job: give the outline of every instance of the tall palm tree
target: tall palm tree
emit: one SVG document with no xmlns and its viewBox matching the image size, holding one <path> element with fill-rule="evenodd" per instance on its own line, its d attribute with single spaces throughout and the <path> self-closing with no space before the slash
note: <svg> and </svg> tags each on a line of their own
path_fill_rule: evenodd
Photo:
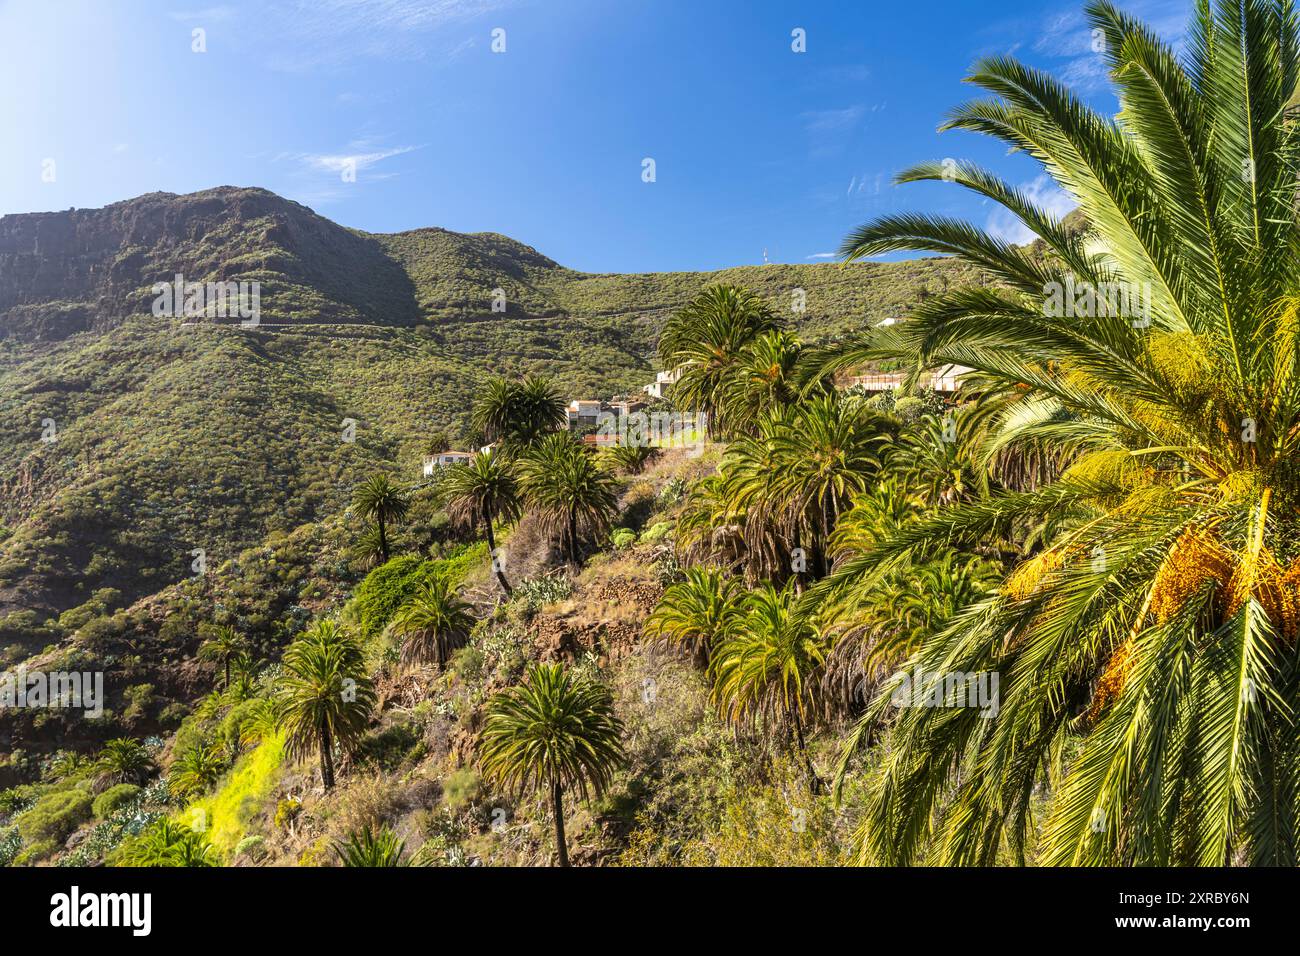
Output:
<svg viewBox="0 0 1300 956">
<path fill-rule="evenodd" d="M 354 492 L 353 507 L 361 517 L 374 521 L 378 532 L 379 549 L 383 562 L 387 561 L 390 555 L 386 530 L 389 525 L 404 519 L 410 508 L 410 498 L 408 492 L 398 486 L 384 473 L 377 473 L 365 480 Z"/>
<path fill-rule="evenodd" d="M 668 318 L 659 341 L 659 359 L 665 369 L 681 369 L 680 377 L 673 386 L 673 402 L 679 408 L 707 414 L 709 435 L 715 438 L 729 434 L 733 424 L 727 420 L 726 390 L 745 350 L 756 337 L 780 328 L 779 319 L 763 301 L 750 291 L 731 285 L 716 285 L 705 289 L 685 307 Z"/>
<path fill-rule="evenodd" d="M 716 646 L 708 666 L 713 683 L 712 696 L 721 716 L 730 724 L 760 727 L 769 733 L 779 729 L 793 732 L 799 755 L 803 759 L 810 785 L 815 787 L 818 779 L 807 751 L 804 725 L 816 717 L 820 679 L 828 643 L 805 618 L 792 614 L 793 588 L 789 585 L 780 590 L 765 582 L 747 595 L 745 615 Z"/>
<path fill-rule="evenodd" d="M 512 521 L 518 518 L 521 508 L 517 484 L 508 459 L 493 452 L 486 452 L 474 456 L 467 464 L 453 466 L 446 471 L 439 484 L 439 492 L 445 501 L 449 518 L 461 528 L 482 525 L 496 576 L 504 593 L 509 595 L 512 589 L 505 575 L 502 563 L 498 558 L 493 525 L 496 520 Z"/>
<path fill-rule="evenodd" d="M 364 671 L 361 647 L 334 622 L 326 620 L 318 623 L 291 644 L 284 654 L 282 663 L 285 670 L 282 705 L 279 709 L 280 725 L 286 736 L 286 754 L 299 760 L 315 752 L 319 753 L 323 786 L 328 791 L 335 781 L 333 750 L 337 745 L 345 751 L 355 746 L 364 732 L 375 703 L 374 690 Z"/>
<path fill-rule="evenodd" d="M 230 668 L 232 658 L 246 650 L 248 646 L 247 639 L 230 626 L 219 626 L 214 628 L 200 646 L 198 654 L 200 659 L 220 662 L 224 669 L 224 687 L 230 687 Z"/>
<path fill-rule="evenodd" d="M 406 637 L 401 650 L 401 658 L 405 664 L 426 663 L 445 664 L 454 650 L 464 645 L 467 640 L 474 621 L 470 613 L 472 607 L 459 599 L 454 588 L 445 577 L 435 576 L 420 587 L 397 611 L 390 625 L 393 634 Z"/>
<path fill-rule="evenodd" d="M 518 461 L 520 485 L 527 508 L 536 514 L 547 533 L 558 542 L 561 550 L 575 565 L 581 560 L 581 543 L 605 533 L 617 508 L 616 480 L 599 465 L 593 454 L 571 435 L 565 432 L 549 435 Z"/>
<path fill-rule="evenodd" d="M 485 775 L 504 788 L 522 793 L 550 789 L 559 866 L 569 866 L 564 824 L 563 791 L 576 790 L 582 799 L 603 794 L 615 770 L 623 762 L 622 725 L 615 712 L 609 691 L 595 681 L 566 670 L 561 664 L 531 664 L 522 685 L 499 694 L 491 700 L 480 746 L 480 764 Z"/>
<path fill-rule="evenodd" d="M 841 364 L 876 355 L 903 358 L 919 369 L 954 362 L 973 368 L 984 379 L 983 402 L 998 413 L 983 452 L 1044 441 L 1072 456 L 1065 472 L 1036 488 L 946 508 L 841 565 L 820 591 L 865 586 L 900 566 L 1009 526 L 1070 512 L 994 593 L 963 612 L 913 656 L 904 670 L 1000 675 L 1001 709 L 995 720 L 971 707 L 910 707 L 890 715 L 890 748 L 860 834 L 863 859 L 987 864 L 1007 850 L 1023 858 L 1031 797 L 1058 753 L 1078 750 L 1050 792 L 1037 858 L 1048 864 L 1296 864 L 1299 854 L 1300 668 L 1297 664 L 1300 473 L 1300 299 L 1296 199 L 1300 130 L 1288 109 L 1300 72 L 1296 10 L 1287 0 L 1220 0 L 1197 4 L 1182 59 L 1151 30 L 1105 1 L 1087 5 L 1123 109 L 1115 118 L 1094 112 L 1051 76 L 1006 57 L 980 61 L 969 80 L 994 96 L 958 108 L 947 126 L 990 135 L 1033 157 L 1078 204 L 1089 228 L 1078 235 L 1015 189 L 970 164 L 927 164 L 899 178 L 952 180 L 1011 210 L 1041 238 L 1041 253 L 1012 246 L 967 224 L 926 216 L 889 217 L 865 226 L 845 241 L 848 259 L 891 250 L 943 251 L 979 264 L 999 285 L 934 295 L 898 326 L 839 354 Z M 859 727 L 861 737 L 887 717 L 888 686 Z"/>
<path fill-rule="evenodd" d="M 645 633 L 665 645 L 680 647 L 688 651 L 699 666 L 705 666 L 713 649 L 719 641 L 732 632 L 743 615 L 743 589 L 737 579 L 717 569 L 696 566 L 686 569 L 685 580 L 671 585 L 665 591 L 656 607 L 645 622 Z"/>
<path fill-rule="evenodd" d="M 490 442 L 500 442 L 504 453 L 514 455 L 533 445 L 546 435 L 564 426 L 567 420 L 565 403 L 551 379 L 530 374 L 518 382 L 499 377 L 491 379 L 475 403 L 472 414 L 472 427 Z"/>
</svg>

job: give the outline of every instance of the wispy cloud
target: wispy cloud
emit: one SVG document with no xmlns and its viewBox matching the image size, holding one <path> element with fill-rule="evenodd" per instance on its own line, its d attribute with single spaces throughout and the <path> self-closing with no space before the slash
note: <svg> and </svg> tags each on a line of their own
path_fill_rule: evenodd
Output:
<svg viewBox="0 0 1300 956">
<path fill-rule="evenodd" d="M 283 152 L 273 157 L 273 161 L 297 164 L 296 185 L 289 188 L 294 198 L 308 204 L 325 204 L 357 196 L 357 184 L 392 179 L 399 174 L 395 171 L 380 171 L 375 168 L 385 160 L 417 150 L 419 146 L 376 147 L 372 138 L 365 137 L 352 141 L 345 150 L 337 152 Z"/>
<path fill-rule="evenodd" d="M 824 260 L 837 258 L 838 253 L 834 252 L 820 252 L 809 255 L 805 257 L 808 260 Z"/>
<path fill-rule="evenodd" d="M 982 34 L 984 52 L 996 51 L 1009 54 L 1025 48 L 1031 59 L 1041 60 L 1058 79 L 1078 92 L 1088 94 L 1105 90 L 1109 83 L 1107 62 L 1099 41 L 1079 5 L 1051 9 L 1036 19 L 1019 18 L 994 24 Z M 1193 10 L 1193 0 L 1129 0 L 1123 4 L 1125 11 L 1141 20 L 1177 50 L 1181 48 L 1188 18 Z"/>
<path fill-rule="evenodd" d="M 297 158 L 310 168 L 320 171 L 340 174 L 345 170 L 360 172 L 366 170 L 385 159 L 410 152 L 417 148 L 412 145 L 369 152 L 329 154 L 299 154 Z"/>
<path fill-rule="evenodd" d="M 269 57 L 272 68 L 294 73 L 333 68 L 358 59 L 408 60 L 429 58 L 446 61 L 463 55 L 474 46 L 476 40 L 462 38 L 449 45 L 436 42 L 436 32 L 518 4 L 519 0 L 299 0 L 285 8 L 278 8 L 279 39 Z"/>
<path fill-rule="evenodd" d="M 866 106 L 856 105 L 847 108 L 804 112 L 802 116 L 806 131 L 813 134 L 837 133 L 849 130 L 856 126 L 866 112 Z"/>
</svg>

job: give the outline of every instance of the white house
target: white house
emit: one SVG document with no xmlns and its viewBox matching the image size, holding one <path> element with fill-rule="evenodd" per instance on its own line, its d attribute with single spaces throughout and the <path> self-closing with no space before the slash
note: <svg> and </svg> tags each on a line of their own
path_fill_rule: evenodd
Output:
<svg viewBox="0 0 1300 956">
<path fill-rule="evenodd" d="M 575 400 L 571 400 L 566 410 L 567 418 L 567 426 L 571 430 L 584 424 L 594 426 L 598 423 L 600 415 L 604 408 L 604 403 L 599 400 Z"/>
<path fill-rule="evenodd" d="M 465 464 L 473 457 L 471 453 L 447 450 L 428 457 L 424 461 L 423 473 L 425 477 L 432 477 L 436 470 L 458 464 Z"/>
<path fill-rule="evenodd" d="M 682 373 L 682 367 L 679 367 L 670 371 L 661 371 L 657 373 L 655 382 L 642 387 L 642 391 L 654 398 L 661 399 L 665 397 L 665 389 L 678 381 Z"/>
</svg>

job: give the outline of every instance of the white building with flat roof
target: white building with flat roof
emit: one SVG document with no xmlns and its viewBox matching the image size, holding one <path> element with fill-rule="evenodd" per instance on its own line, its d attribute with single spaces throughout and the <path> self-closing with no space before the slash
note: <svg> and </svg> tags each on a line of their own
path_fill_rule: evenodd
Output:
<svg viewBox="0 0 1300 956">
<path fill-rule="evenodd" d="M 436 470 L 458 464 L 465 464 L 473 457 L 472 453 L 448 450 L 426 457 L 424 461 L 423 472 L 425 477 L 432 477 Z"/>
</svg>

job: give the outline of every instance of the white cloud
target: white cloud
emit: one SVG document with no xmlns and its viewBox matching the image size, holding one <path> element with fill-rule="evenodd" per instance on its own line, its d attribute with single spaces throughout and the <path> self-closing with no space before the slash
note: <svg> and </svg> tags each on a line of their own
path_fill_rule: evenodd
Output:
<svg viewBox="0 0 1300 956">
<path fill-rule="evenodd" d="M 412 145 L 368 152 L 329 154 L 298 154 L 297 158 L 307 166 L 318 171 L 340 174 L 346 169 L 350 168 L 358 172 L 368 169 L 384 159 L 411 152 L 417 148 Z"/>
<path fill-rule="evenodd" d="M 837 258 L 838 253 L 832 252 L 818 252 L 805 257 L 807 260 L 820 260 Z"/>
<path fill-rule="evenodd" d="M 272 68 L 293 72 L 333 68 L 354 60 L 373 58 L 414 60 L 427 57 L 455 59 L 469 50 L 475 41 L 464 38 L 449 48 L 430 44 L 430 36 L 440 30 L 515 5 L 519 0 L 298 0 L 290 5 L 275 8 L 278 15 L 277 28 L 269 31 L 279 37 L 269 56 Z"/>
<path fill-rule="evenodd" d="M 848 108 L 805 112 L 802 116 L 807 131 L 813 134 L 836 133 L 851 130 L 860 120 L 867 110 L 864 106 L 859 105 Z"/>
</svg>

